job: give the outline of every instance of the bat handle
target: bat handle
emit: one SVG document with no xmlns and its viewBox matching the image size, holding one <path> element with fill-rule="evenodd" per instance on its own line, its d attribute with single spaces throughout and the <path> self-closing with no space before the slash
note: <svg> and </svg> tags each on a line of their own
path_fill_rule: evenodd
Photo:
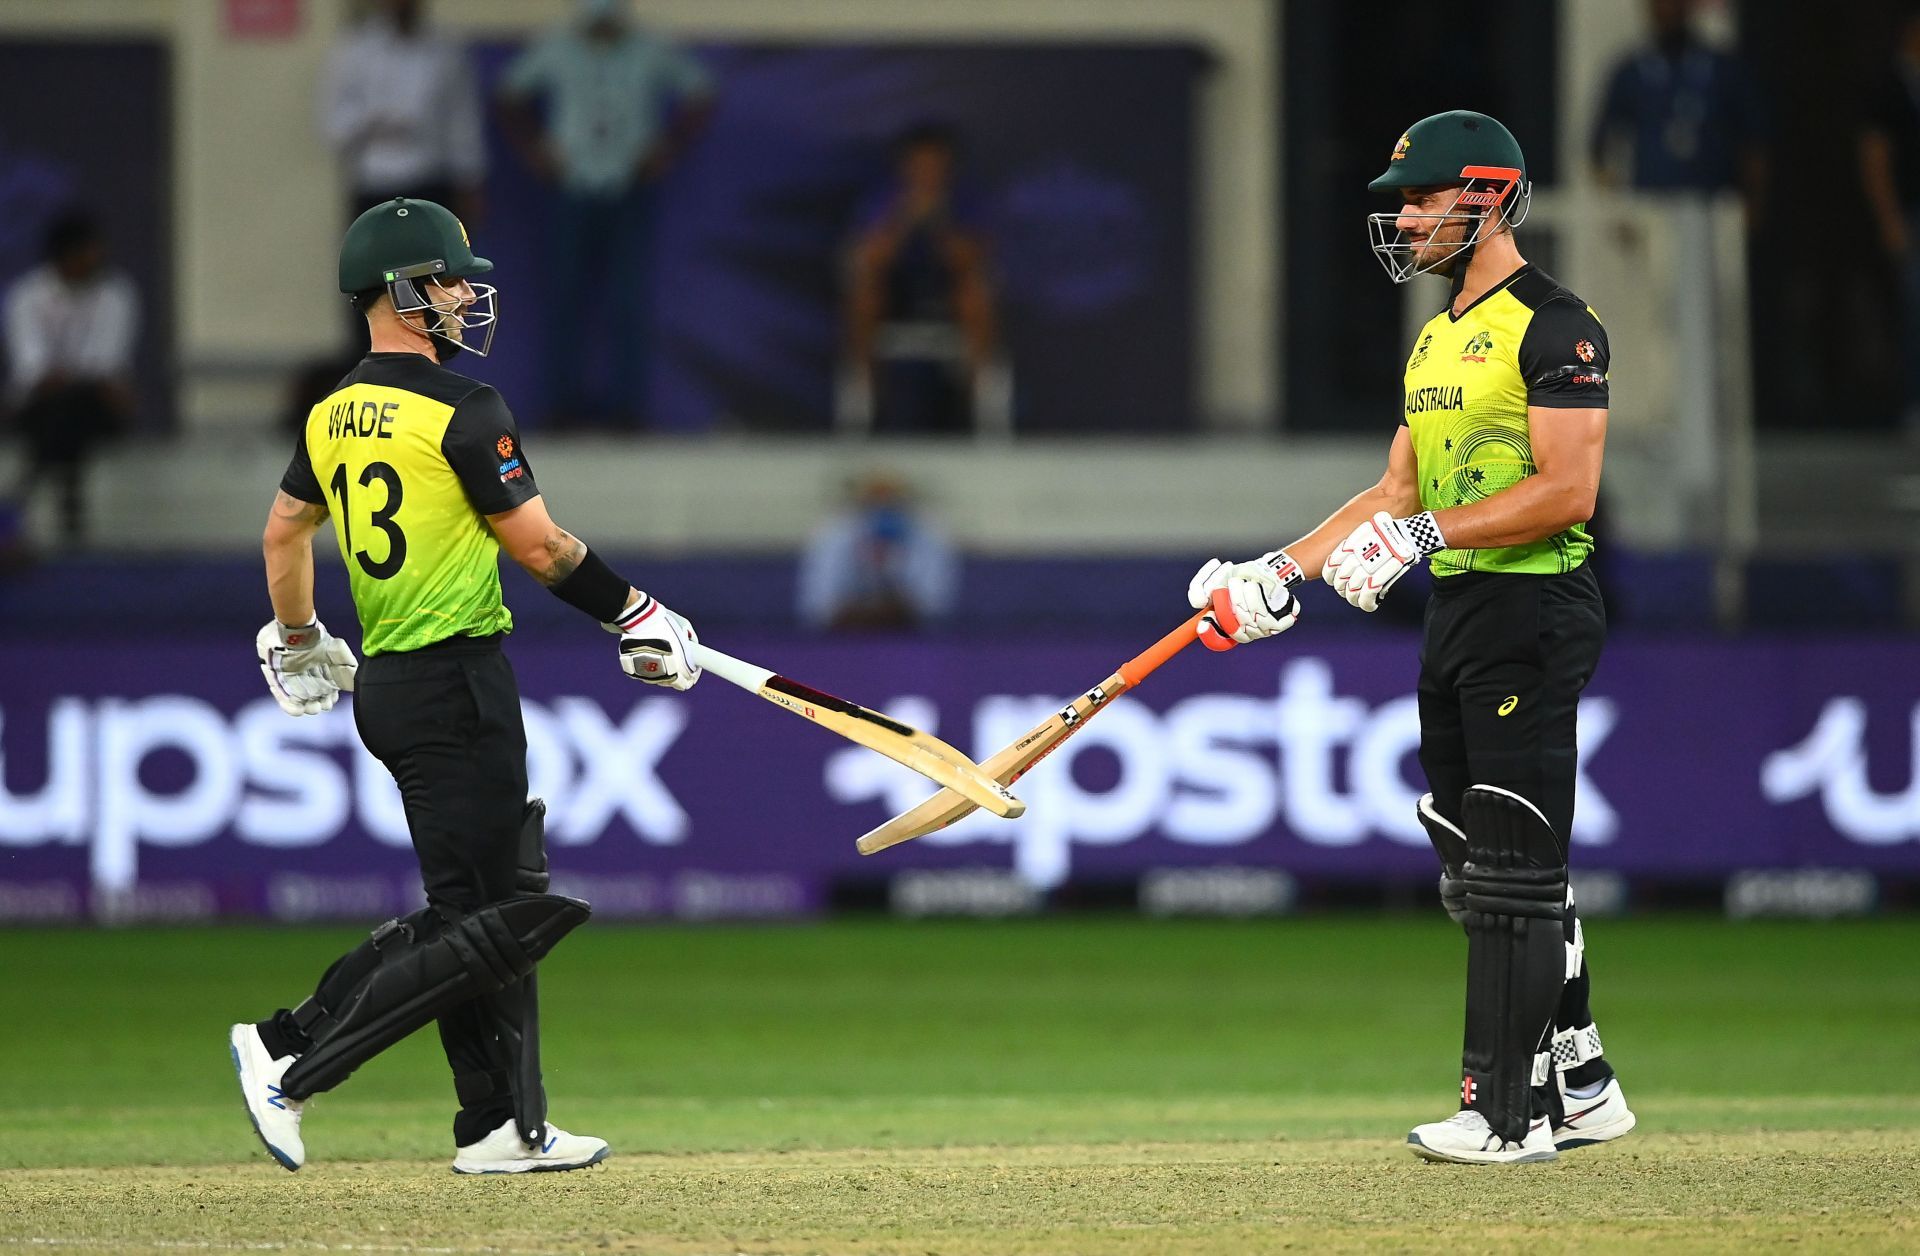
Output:
<svg viewBox="0 0 1920 1256">
<path fill-rule="evenodd" d="M 698 666 L 750 692 L 758 692 L 775 675 L 772 671 L 749 664 L 703 643 L 689 643 L 687 656 Z"/>
<path fill-rule="evenodd" d="M 1209 609 L 1200 615 L 1201 622 L 1197 630 L 1199 638 L 1207 648 L 1216 652 L 1223 652 L 1233 649 L 1237 643 L 1231 639 L 1231 634 L 1239 629 L 1240 622 L 1232 606 L 1230 597 L 1225 587 L 1212 590 Z"/>
</svg>

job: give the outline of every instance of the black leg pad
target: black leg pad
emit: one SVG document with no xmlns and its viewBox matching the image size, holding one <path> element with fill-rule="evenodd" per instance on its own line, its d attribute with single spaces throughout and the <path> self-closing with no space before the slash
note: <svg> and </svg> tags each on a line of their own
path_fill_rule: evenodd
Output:
<svg viewBox="0 0 1920 1256">
<path fill-rule="evenodd" d="M 317 997 L 296 1011 L 314 1043 L 289 1069 L 282 1084 L 286 1095 L 299 1100 L 339 1085 L 357 1067 L 452 1007 L 499 991 L 525 978 L 561 938 L 588 918 L 591 908 L 578 900 L 547 894 L 507 899 L 446 923 L 424 913 L 384 925 L 368 943 L 377 960 L 367 972 L 360 950 L 347 957 L 359 979 L 348 989 L 328 991 L 334 998 Z"/>
<path fill-rule="evenodd" d="M 1550 1029 L 1565 978 L 1566 863 L 1564 845 L 1535 806 L 1517 795 L 1490 786 L 1473 786 L 1463 800 L 1462 815 L 1470 856 L 1461 873 L 1469 948 L 1466 1028 L 1463 1055 L 1463 1104 L 1481 1112 L 1495 1133 L 1512 1142 L 1525 1137 L 1533 1111 L 1532 1082 L 1535 1056 Z"/>
</svg>

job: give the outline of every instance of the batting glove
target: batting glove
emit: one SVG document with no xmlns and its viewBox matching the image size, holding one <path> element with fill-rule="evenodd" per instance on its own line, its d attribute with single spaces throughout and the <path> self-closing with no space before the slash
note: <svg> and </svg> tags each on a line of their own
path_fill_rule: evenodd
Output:
<svg viewBox="0 0 1920 1256">
<path fill-rule="evenodd" d="M 297 716 L 317 714 L 333 709 L 340 692 L 354 690 L 358 662 L 346 642 L 331 636 L 317 618 L 303 627 L 289 627 L 274 619 L 256 634 L 256 652 L 264 678 L 278 705 L 289 714 Z"/>
<path fill-rule="evenodd" d="M 1218 652 L 1282 632 L 1296 623 L 1301 609 L 1291 590 L 1303 581 L 1299 567 L 1284 550 L 1274 550 L 1253 561 L 1231 564 L 1215 558 L 1202 566 L 1189 584 L 1189 603 L 1198 609 L 1211 608 L 1212 613 L 1202 622 L 1199 632 L 1202 643 Z"/>
<path fill-rule="evenodd" d="M 1423 558 L 1447 547 L 1431 511 L 1397 521 L 1383 511 L 1356 528 L 1331 554 L 1323 567 L 1323 579 L 1347 601 L 1366 612 L 1373 612 L 1396 581 Z"/>
<path fill-rule="evenodd" d="M 689 647 L 697 645 L 698 638 L 690 622 L 642 592 L 637 600 L 609 627 L 620 634 L 619 659 L 622 670 L 631 678 L 684 691 L 690 689 L 699 679 L 702 669 L 691 660 Z"/>
</svg>

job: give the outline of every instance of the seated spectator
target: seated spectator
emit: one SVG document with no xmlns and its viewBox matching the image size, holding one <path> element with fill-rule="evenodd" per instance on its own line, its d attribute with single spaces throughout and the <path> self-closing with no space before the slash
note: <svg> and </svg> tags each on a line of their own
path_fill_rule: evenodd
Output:
<svg viewBox="0 0 1920 1256">
<path fill-rule="evenodd" d="M 5 337 L 11 372 L 9 395 L 14 404 L 13 420 L 26 439 L 27 457 L 17 503 L 24 508 L 38 486 L 50 484 L 59 491 L 66 545 L 83 543 L 87 528 L 84 481 L 87 460 L 99 443 L 125 429 L 135 409 L 131 367 L 138 317 L 138 297 L 131 279 L 107 268 L 106 242 L 92 215 L 73 208 L 55 217 L 46 231 L 45 263 L 19 278 L 5 301 Z"/>
<path fill-rule="evenodd" d="M 798 582 L 798 615 L 804 626 L 819 630 L 906 631 L 938 623 L 950 614 L 957 592 L 959 569 L 957 556 L 944 534 L 910 506 L 905 483 L 890 473 L 879 471 L 864 475 L 851 486 L 849 506 L 813 532 L 802 554 Z"/>
<path fill-rule="evenodd" d="M 970 425 L 1004 431 L 1008 423 L 1009 389 L 1000 359 L 996 302 L 989 273 L 989 244 L 978 213 L 958 184 L 959 150 L 956 134 L 944 124 L 924 123 L 907 130 L 897 142 L 892 180 L 864 208 L 851 252 L 847 302 L 846 360 L 837 402 L 837 421 L 843 428 L 957 432 Z"/>
</svg>

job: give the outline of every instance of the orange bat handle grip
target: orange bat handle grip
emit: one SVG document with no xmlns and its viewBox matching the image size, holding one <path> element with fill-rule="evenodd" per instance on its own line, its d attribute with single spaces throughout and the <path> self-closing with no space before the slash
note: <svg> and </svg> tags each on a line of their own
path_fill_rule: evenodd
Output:
<svg viewBox="0 0 1920 1256">
<path fill-rule="evenodd" d="M 1212 623 L 1204 623 L 1198 631 L 1199 639 L 1210 651 L 1221 652 L 1232 650 L 1237 644 L 1230 635 L 1238 631 L 1240 624 L 1226 588 L 1216 588 L 1211 593 L 1209 610 L 1203 617 Z"/>
<path fill-rule="evenodd" d="M 1208 612 L 1200 611 L 1179 627 L 1164 636 L 1152 646 L 1126 662 L 1117 670 L 1127 688 L 1133 687 L 1195 640 L 1199 624 Z"/>
</svg>

